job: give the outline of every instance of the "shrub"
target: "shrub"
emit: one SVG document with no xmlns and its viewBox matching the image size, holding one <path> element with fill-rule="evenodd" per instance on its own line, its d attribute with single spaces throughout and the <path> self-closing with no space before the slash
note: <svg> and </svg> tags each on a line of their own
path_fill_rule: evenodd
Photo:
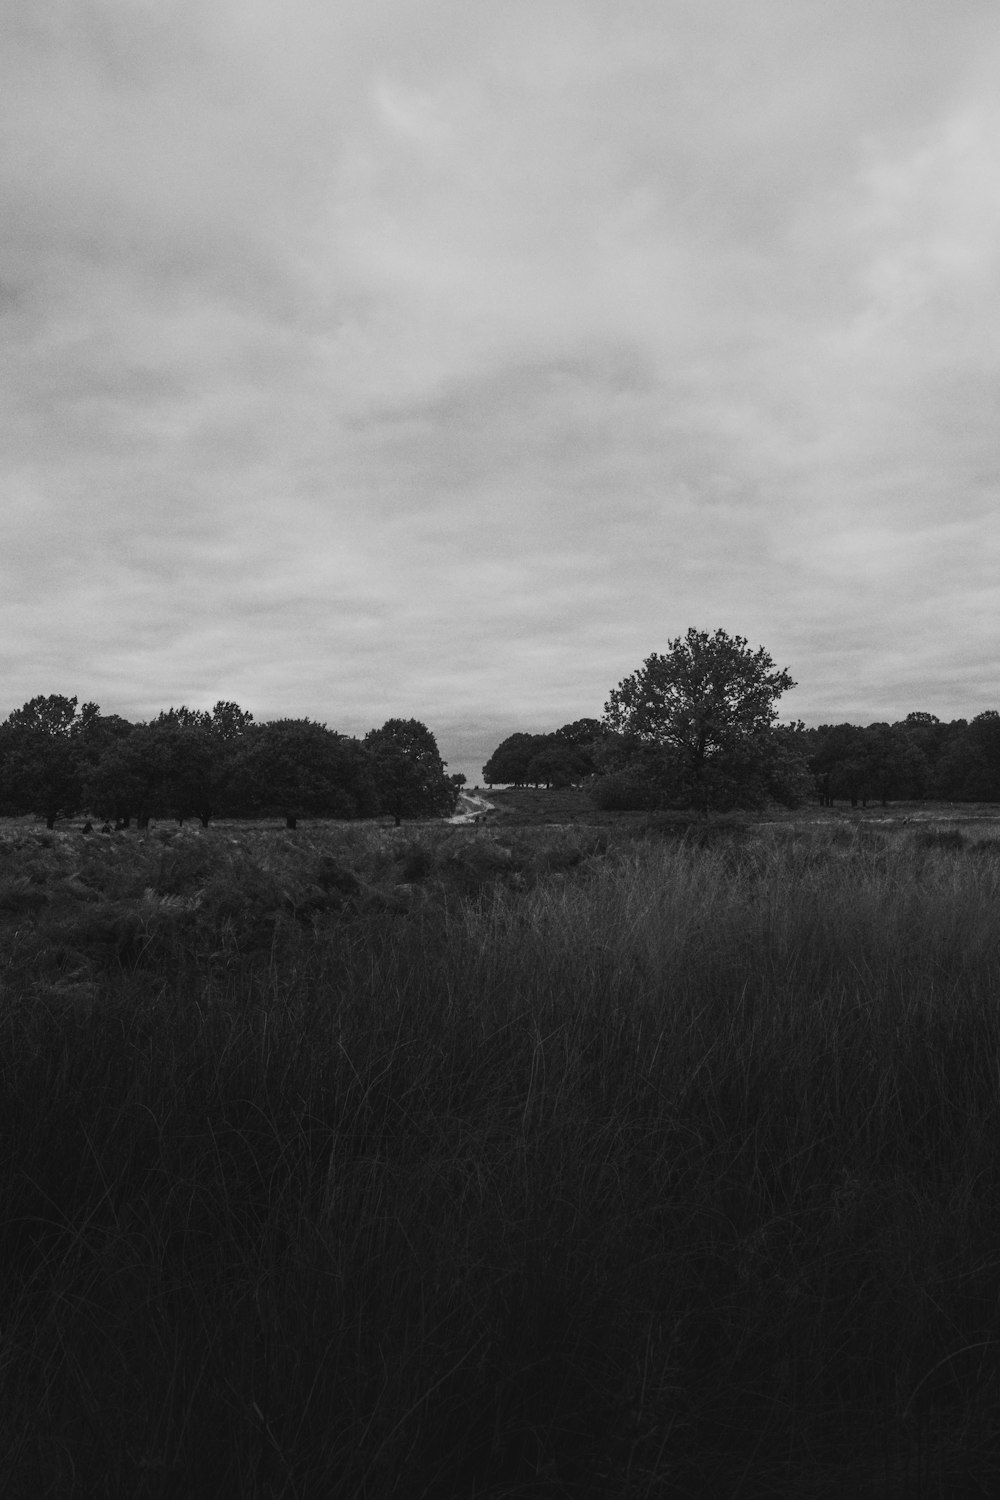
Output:
<svg viewBox="0 0 1000 1500">
<path fill-rule="evenodd" d="M 590 789 L 591 800 L 602 811 L 646 811 L 655 809 L 659 804 L 659 794 L 653 785 L 625 772 L 612 772 L 595 779 Z"/>
<path fill-rule="evenodd" d="M 404 849 L 402 861 L 402 874 L 405 882 L 417 882 L 425 878 L 433 872 L 435 865 L 435 859 L 432 850 L 425 845 L 415 841 Z"/>
</svg>

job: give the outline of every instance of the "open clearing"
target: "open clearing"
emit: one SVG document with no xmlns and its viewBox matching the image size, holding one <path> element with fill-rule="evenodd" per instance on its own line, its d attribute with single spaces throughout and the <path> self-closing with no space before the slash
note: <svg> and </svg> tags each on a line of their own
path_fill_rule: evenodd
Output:
<svg viewBox="0 0 1000 1500">
<path fill-rule="evenodd" d="M 231 825 L 98 835 L 9 821 L 0 828 L 3 1224 L 0 1488 L 8 1495 L 384 1497 L 557 1496 L 962 1496 L 1000 1491 L 1000 920 L 1000 829 L 992 808 L 816 809 L 766 820 L 586 816 L 577 794 L 494 792 L 486 826 L 357 824 Z"/>
</svg>

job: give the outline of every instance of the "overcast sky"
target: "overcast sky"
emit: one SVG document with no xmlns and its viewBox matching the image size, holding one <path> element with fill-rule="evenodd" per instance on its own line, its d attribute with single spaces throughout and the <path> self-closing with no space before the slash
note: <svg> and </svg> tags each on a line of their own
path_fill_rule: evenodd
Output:
<svg viewBox="0 0 1000 1500">
<path fill-rule="evenodd" d="M 37 693 L 71 693 L 138 720 L 169 706 L 235 699 L 259 718 L 308 715 L 355 734 L 397 715 L 427 722 L 451 765 L 477 779 L 484 758 L 506 734 L 600 714 L 611 687 L 690 626 L 745 635 L 797 679 L 782 717 L 865 723 L 922 709 L 949 719 L 1000 706 L 1000 7 L 991 0 L 173 0 L 0 0 L 0 716 Z"/>
</svg>

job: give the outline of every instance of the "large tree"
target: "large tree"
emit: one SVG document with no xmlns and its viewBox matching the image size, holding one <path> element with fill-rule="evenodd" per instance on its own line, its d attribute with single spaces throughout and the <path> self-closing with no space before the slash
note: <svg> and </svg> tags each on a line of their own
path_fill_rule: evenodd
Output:
<svg viewBox="0 0 1000 1500">
<path fill-rule="evenodd" d="M 659 784 L 666 800 L 675 805 L 694 805 L 704 810 L 755 801 L 763 785 L 773 794 L 783 781 L 769 774 L 771 759 L 786 759 L 788 747 L 773 740 L 778 698 L 796 685 L 787 670 L 779 670 L 763 647 L 753 651 L 745 638 L 717 630 L 712 635 L 693 629 L 669 643 L 666 654 L 651 654 L 639 669 L 613 688 L 605 708 L 605 726 L 623 739 L 624 759 L 642 763 Z"/>
<path fill-rule="evenodd" d="M 448 817 L 454 812 L 458 796 L 457 789 L 447 776 L 433 733 L 418 720 L 389 719 L 381 728 L 369 731 L 363 743 L 370 756 L 376 791 L 383 810 L 391 814 L 397 826 L 405 819 Z"/>
<path fill-rule="evenodd" d="M 287 827 L 294 830 L 300 815 L 346 819 L 372 817 L 379 811 L 369 758 L 358 741 L 330 730 L 326 725 L 306 718 L 270 721 L 246 733 L 243 752 L 232 782 L 231 794 L 241 811 L 255 815 L 283 815 Z"/>
<path fill-rule="evenodd" d="M 206 828 L 212 817 L 221 811 L 231 811 L 229 791 L 242 759 L 242 752 L 253 725 L 253 715 L 234 702 L 219 700 L 210 712 L 183 707 L 162 712 L 150 727 L 157 732 L 163 745 L 168 771 L 161 795 L 172 815 L 180 819 L 194 813 Z"/>
<path fill-rule="evenodd" d="M 44 817 L 49 828 L 53 828 L 58 818 L 73 815 L 81 805 L 83 784 L 80 733 L 81 718 L 77 713 L 77 698 L 58 695 L 39 695 L 11 713 L 0 729 L 0 809 L 13 814 L 32 813 Z M 86 705 L 87 712 L 96 712 L 96 705 Z"/>
<path fill-rule="evenodd" d="M 92 809 L 127 826 L 133 815 L 143 827 L 151 816 L 184 818 L 195 814 L 206 828 L 214 814 L 232 812 L 231 784 L 241 761 L 244 743 L 252 727 L 252 715 L 230 702 L 218 702 L 211 712 L 181 707 L 161 712 L 154 720 L 119 733 L 113 721 L 101 721 L 104 743 L 86 778 L 86 800 Z"/>
<path fill-rule="evenodd" d="M 84 800 L 88 810 L 103 818 L 113 819 L 118 827 L 128 827 L 134 816 L 141 826 L 146 824 L 158 804 L 159 792 L 165 776 L 165 768 L 156 736 L 147 724 L 139 724 L 129 735 L 116 738 L 104 748 L 98 760 L 86 773 Z"/>
<path fill-rule="evenodd" d="M 527 784 L 530 779 L 529 770 L 532 760 L 540 753 L 549 748 L 554 736 L 516 732 L 503 740 L 495 749 L 482 769 L 484 783 L 488 786 L 505 784 L 519 786 Z"/>
</svg>

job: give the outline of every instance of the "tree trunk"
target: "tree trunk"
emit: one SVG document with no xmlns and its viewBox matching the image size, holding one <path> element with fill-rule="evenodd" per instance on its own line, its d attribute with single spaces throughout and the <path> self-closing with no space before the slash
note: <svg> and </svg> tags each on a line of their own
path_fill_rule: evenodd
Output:
<svg viewBox="0 0 1000 1500">
<path fill-rule="evenodd" d="M 286 830 L 296 830 L 297 826 L 297 819 L 296 815 L 288 814 L 286 816 Z"/>
</svg>

